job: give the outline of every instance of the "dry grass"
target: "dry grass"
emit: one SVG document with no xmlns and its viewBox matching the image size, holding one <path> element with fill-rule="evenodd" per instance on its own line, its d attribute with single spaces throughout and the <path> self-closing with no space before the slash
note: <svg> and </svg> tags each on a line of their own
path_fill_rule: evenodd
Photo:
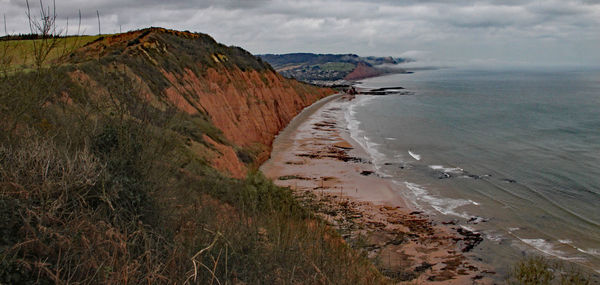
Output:
<svg viewBox="0 0 600 285">
<path fill-rule="evenodd" d="M 0 41 L 0 53 L 3 58 L 11 58 L 9 67 L 13 71 L 25 69 L 26 70 L 30 70 L 34 68 L 35 63 L 34 48 L 34 44 L 39 44 L 44 40 L 38 39 L 34 40 L 14 40 Z M 73 50 L 82 46 L 99 38 L 99 36 L 74 36 L 70 37 L 58 38 L 56 44 L 57 48 L 53 48 L 49 53 L 47 59 L 47 64 L 53 61 L 65 56 L 63 50 Z M 6 50 L 6 54 L 2 54 L 2 50 Z"/>
<path fill-rule="evenodd" d="M 572 265 L 568 265 L 564 263 L 560 262 L 551 261 L 546 258 L 539 256 L 534 256 L 519 261 L 513 268 L 509 275 L 507 283 L 512 284 L 534 285 L 541 284 L 559 284 L 564 285 L 568 284 L 583 285 L 591 284 L 591 277 Z"/>
<path fill-rule="evenodd" d="M 289 189 L 278 188 L 259 173 L 251 173 L 245 181 L 224 177 L 186 147 L 191 134 L 201 134 L 214 128 L 198 118 L 156 109 L 137 99 L 135 84 L 108 78 L 105 83 L 116 85 L 111 89 L 115 100 L 90 96 L 89 87 L 72 85 L 62 68 L 42 69 L 26 73 L 6 74 L 0 78 L 0 127 L 0 255 L 0 283 L 84 283 L 121 284 L 125 283 L 256 284 L 363 284 L 384 283 L 384 279 L 362 255 L 350 249 L 339 236 L 297 202 Z M 63 92 L 69 92 L 71 100 L 62 100 Z"/>
<path fill-rule="evenodd" d="M 141 84 L 116 71 L 107 71 L 99 61 L 91 59 L 79 65 L 62 66 L 60 60 L 74 48 L 97 37 L 48 38 L 46 43 L 35 42 L 45 40 L 0 41 L 0 284 L 141 284 L 374 284 L 386 281 L 363 256 L 348 247 L 341 238 L 295 199 L 290 190 L 278 187 L 255 171 L 243 180 L 228 178 L 216 171 L 201 157 L 189 149 L 188 142 L 195 139 L 197 144 L 204 133 L 219 139 L 220 134 L 207 117 L 186 115 L 166 106 L 160 109 L 141 99 Z M 230 53 L 230 58 L 239 60 L 242 68 L 265 68 L 244 50 L 218 45 L 206 36 L 199 49 L 182 40 L 186 50 L 203 54 L 205 49 L 216 48 Z M 96 70 L 95 77 L 109 91 L 107 95 L 97 94 L 92 86 L 83 86 L 68 75 L 75 68 Z M 53 29 L 51 20 L 38 22 L 42 30 Z M 252 150 L 238 149 L 238 155 L 251 159 Z M 145 70 L 140 61 L 137 69 Z"/>
<path fill-rule="evenodd" d="M 0 256 L 3 265 L 0 274 L 1 282 L 102 283 L 167 283 L 222 284 L 240 281 L 251 283 L 280 283 L 323 284 L 331 283 L 352 284 L 382 282 L 382 278 L 364 257 L 349 249 L 333 231 L 297 204 L 289 190 L 278 188 L 257 172 L 243 181 L 226 178 L 208 168 L 203 169 L 206 173 L 194 173 L 163 166 L 158 170 L 174 176 L 159 184 L 148 176 L 144 187 L 130 188 L 126 181 L 135 179 L 135 174 L 127 174 L 128 180 L 105 158 L 99 158 L 92 150 L 67 151 L 48 138 L 29 133 L 18 142 L 0 147 L 1 171 L 0 208 L 2 213 L 3 249 Z M 134 203 L 137 198 L 145 203 Z"/>
</svg>

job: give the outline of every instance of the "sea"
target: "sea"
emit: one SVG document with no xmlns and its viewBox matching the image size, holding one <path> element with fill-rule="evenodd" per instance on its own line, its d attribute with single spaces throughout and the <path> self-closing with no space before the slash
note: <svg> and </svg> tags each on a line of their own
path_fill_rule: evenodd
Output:
<svg viewBox="0 0 600 285">
<path fill-rule="evenodd" d="M 397 184 L 397 193 L 439 222 L 450 223 L 483 234 L 484 240 L 473 252 L 475 258 L 497 267 L 498 271 L 506 273 L 512 264 L 526 256 L 543 255 L 551 259 L 581 266 L 593 274 L 600 274 L 600 69 L 482 69 L 445 68 L 432 70 L 420 70 L 410 74 L 396 74 L 367 79 L 357 84 L 360 89 L 393 88 L 399 93 L 381 96 L 358 95 L 344 111 L 350 136 L 367 151 L 378 175 Z"/>
</svg>

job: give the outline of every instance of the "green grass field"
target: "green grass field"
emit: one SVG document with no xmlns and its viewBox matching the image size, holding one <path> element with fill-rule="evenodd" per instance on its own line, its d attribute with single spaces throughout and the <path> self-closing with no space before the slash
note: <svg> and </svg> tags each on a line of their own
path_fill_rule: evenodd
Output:
<svg viewBox="0 0 600 285">
<path fill-rule="evenodd" d="M 329 71 L 351 72 L 355 67 L 355 64 L 344 62 L 327 62 L 327 63 L 316 65 L 319 66 L 322 70 Z"/>
<path fill-rule="evenodd" d="M 34 66 L 34 46 L 41 46 L 45 43 L 40 39 L 35 40 L 12 40 L 0 41 L 0 61 L 11 70 L 26 70 Z M 55 48 L 51 49 L 46 59 L 45 63 L 48 64 L 76 49 L 86 44 L 99 38 L 100 36 L 94 35 L 96 36 L 73 36 L 56 39 Z M 48 42 L 53 41 L 50 38 Z"/>
</svg>

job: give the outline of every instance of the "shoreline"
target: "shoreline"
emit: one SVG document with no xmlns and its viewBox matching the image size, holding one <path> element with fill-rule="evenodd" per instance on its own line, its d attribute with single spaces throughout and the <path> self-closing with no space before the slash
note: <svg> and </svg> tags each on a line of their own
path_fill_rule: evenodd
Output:
<svg viewBox="0 0 600 285">
<path fill-rule="evenodd" d="M 338 94 L 318 101 L 302 112 L 278 135 L 274 143 L 271 158 L 259 168 L 278 185 L 292 188 L 299 199 L 316 210 L 317 214 L 335 228 L 351 247 L 365 252 L 383 274 L 395 281 L 425 282 L 434 281 L 455 284 L 471 283 L 486 284 L 492 283 L 493 272 L 487 266 L 470 259 L 467 253 L 481 241 L 481 236 L 457 226 L 439 224 L 418 210 L 397 191 L 409 191 L 377 175 L 368 155 L 357 142 L 352 139 L 346 127 L 344 112 L 355 96 Z"/>
</svg>

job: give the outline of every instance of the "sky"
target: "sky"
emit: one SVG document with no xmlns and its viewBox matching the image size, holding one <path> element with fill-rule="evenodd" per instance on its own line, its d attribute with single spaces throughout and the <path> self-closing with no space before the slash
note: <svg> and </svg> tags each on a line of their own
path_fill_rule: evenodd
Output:
<svg viewBox="0 0 600 285">
<path fill-rule="evenodd" d="M 81 31 L 86 34 L 98 34 L 96 11 L 100 13 L 101 33 L 113 33 L 153 26 L 207 33 L 221 43 L 239 46 L 255 54 L 266 53 L 312 52 L 317 53 L 352 53 L 363 55 L 409 57 L 424 65 L 503 65 L 512 66 L 600 66 L 600 0 L 365 0 L 198 0 L 194 1 L 182 0 L 56 0 L 57 23 L 64 31 L 69 18 L 68 34 L 77 33 L 78 12 L 82 13 Z M 0 13 L 6 17 L 6 32 L 11 33 L 29 33 L 25 0 L 0 0 Z M 39 15 L 39 0 L 30 0 L 33 15 Z M 42 0 L 45 6 L 53 7 L 52 1 Z"/>
</svg>

